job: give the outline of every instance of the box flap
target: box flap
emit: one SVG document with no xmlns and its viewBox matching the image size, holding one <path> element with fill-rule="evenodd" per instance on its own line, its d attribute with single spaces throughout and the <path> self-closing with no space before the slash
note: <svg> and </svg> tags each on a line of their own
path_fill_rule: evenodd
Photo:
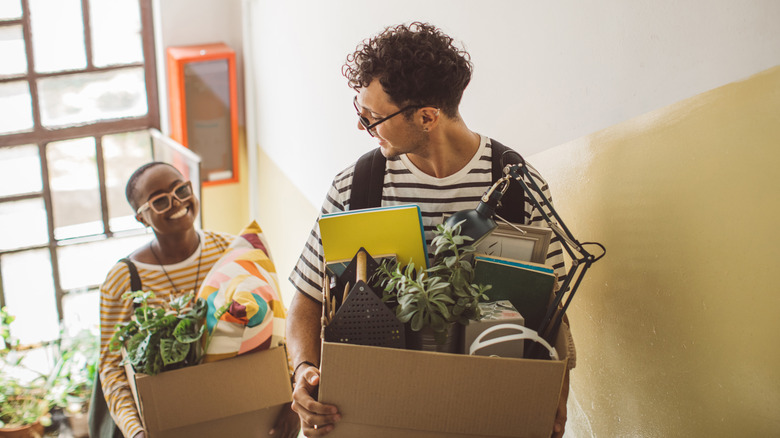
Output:
<svg viewBox="0 0 780 438">
<path fill-rule="evenodd" d="M 359 436 L 369 430 L 388 429 L 388 433 L 406 437 L 401 430 L 413 430 L 417 436 L 478 436 L 482 437 L 549 436 L 553 425 L 567 360 L 554 361 L 468 356 L 331 343 L 323 343 L 320 401 L 338 406 L 342 416 L 332 435 L 336 437 Z"/>
<path fill-rule="evenodd" d="M 155 376 L 135 374 L 135 386 L 146 429 L 153 435 L 155 431 L 162 431 L 264 409 L 291 401 L 291 390 L 285 349 L 281 347 L 265 351 L 242 355 L 229 359 L 161 373 Z"/>
</svg>

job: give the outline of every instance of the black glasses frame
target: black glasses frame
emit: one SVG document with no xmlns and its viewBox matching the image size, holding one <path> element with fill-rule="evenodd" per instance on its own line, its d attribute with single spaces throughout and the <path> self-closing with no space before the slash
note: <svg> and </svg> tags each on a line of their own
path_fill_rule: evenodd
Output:
<svg viewBox="0 0 780 438">
<path fill-rule="evenodd" d="M 353 99 L 353 104 L 357 112 L 358 118 L 359 116 L 359 121 L 371 137 L 375 137 L 372 131 L 375 127 L 384 122 L 410 109 L 417 109 L 426 107 L 428 105 L 409 105 L 390 115 L 380 119 L 373 123 L 369 122 L 368 118 L 367 118 L 361 114 L 361 110 L 357 102 L 357 95 Z"/>
</svg>

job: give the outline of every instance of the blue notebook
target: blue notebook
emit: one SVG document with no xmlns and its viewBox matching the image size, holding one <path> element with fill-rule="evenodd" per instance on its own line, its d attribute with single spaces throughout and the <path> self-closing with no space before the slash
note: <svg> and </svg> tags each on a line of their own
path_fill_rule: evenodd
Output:
<svg viewBox="0 0 780 438">
<path fill-rule="evenodd" d="M 479 284 L 489 284 L 493 287 L 485 293 L 490 301 L 509 300 L 525 319 L 526 326 L 534 330 L 538 329 L 553 298 L 553 292 L 557 279 L 553 268 L 547 265 L 498 257 L 475 254 L 474 283 Z"/>
</svg>

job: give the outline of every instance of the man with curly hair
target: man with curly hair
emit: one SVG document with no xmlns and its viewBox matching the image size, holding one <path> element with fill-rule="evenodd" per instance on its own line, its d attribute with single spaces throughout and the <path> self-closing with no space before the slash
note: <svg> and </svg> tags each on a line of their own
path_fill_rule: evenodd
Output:
<svg viewBox="0 0 780 438">
<path fill-rule="evenodd" d="M 413 203 L 420 206 L 425 234 L 429 245 L 437 224 L 441 223 L 444 215 L 473 208 L 493 182 L 491 173 L 493 140 L 469 129 L 459 112 L 459 105 L 464 91 L 470 81 L 473 67 L 468 52 L 455 46 L 453 39 L 431 24 L 416 22 L 387 28 L 380 34 L 363 42 L 347 58 L 342 72 L 357 94 L 353 101 L 358 117 L 358 129 L 364 130 L 376 140 L 385 162 L 381 199 L 382 207 Z M 319 403 L 312 397 L 319 384 L 321 293 L 325 269 L 318 227 L 316 223 L 290 279 L 297 291 L 292 301 L 287 320 L 288 349 L 294 368 L 293 408 L 299 415 L 305 436 L 320 436 L 331 432 L 341 417 L 336 406 Z M 351 209 L 355 163 L 335 177 L 321 209 L 322 214 Z M 562 436 L 565 427 L 569 377 L 567 372 L 553 435 Z M 560 280 L 565 273 L 560 242 L 553 238 L 546 262 L 555 268 Z M 538 212 L 526 201 L 523 222 L 531 225 L 546 226 Z M 532 167 L 531 172 L 551 202 L 546 183 Z M 368 181 L 355 181 L 354 186 L 366 185 Z"/>
</svg>

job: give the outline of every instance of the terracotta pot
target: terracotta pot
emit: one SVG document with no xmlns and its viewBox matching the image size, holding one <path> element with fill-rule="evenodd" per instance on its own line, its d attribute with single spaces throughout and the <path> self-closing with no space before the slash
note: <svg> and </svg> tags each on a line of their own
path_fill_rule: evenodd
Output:
<svg viewBox="0 0 780 438">
<path fill-rule="evenodd" d="M 44 433 L 44 428 L 38 421 L 32 424 L 19 427 L 12 427 L 0 428 L 0 437 L 5 438 L 42 438 Z"/>
<path fill-rule="evenodd" d="M 68 419 L 72 433 L 74 438 L 85 438 L 89 437 L 88 422 L 88 414 L 80 412 L 76 413 L 68 413 L 66 416 Z"/>
</svg>

